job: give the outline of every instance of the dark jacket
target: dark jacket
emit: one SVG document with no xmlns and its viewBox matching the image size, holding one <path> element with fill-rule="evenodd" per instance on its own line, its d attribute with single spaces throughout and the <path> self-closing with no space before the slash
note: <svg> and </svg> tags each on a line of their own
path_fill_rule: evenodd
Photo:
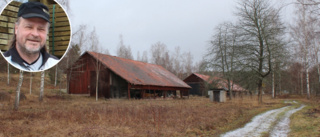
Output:
<svg viewBox="0 0 320 137">
<path fill-rule="evenodd" d="M 4 54 L 5 59 L 12 65 L 17 68 L 26 71 L 39 71 L 48 69 L 52 67 L 58 63 L 59 61 L 60 60 L 56 57 L 46 52 L 44 48 L 40 50 L 41 55 L 39 57 L 34 63 L 29 64 L 24 61 L 20 56 L 15 47 L 14 47 L 12 48 L 11 48 L 7 51 Z"/>
</svg>

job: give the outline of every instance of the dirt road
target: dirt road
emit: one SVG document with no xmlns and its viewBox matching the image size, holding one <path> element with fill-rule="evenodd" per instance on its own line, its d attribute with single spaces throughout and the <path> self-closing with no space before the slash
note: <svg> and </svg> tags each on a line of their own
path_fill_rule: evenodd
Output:
<svg viewBox="0 0 320 137">
<path fill-rule="evenodd" d="M 220 136 L 225 137 L 240 137 L 238 136 L 246 137 L 244 136 L 257 137 L 267 135 L 274 137 L 286 137 L 290 130 L 290 125 L 289 127 L 290 120 L 290 116 L 294 113 L 302 109 L 306 105 L 301 105 L 297 107 L 298 106 L 297 102 L 293 101 L 289 101 L 291 102 L 284 102 L 287 103 L 296 104 L 294 105 L 268 111 L 262 114 L 255 116 L 250 123 L 248 123 L 242 128 L 237 129 L 233 131 L 228 132 Z"/>
</svg>

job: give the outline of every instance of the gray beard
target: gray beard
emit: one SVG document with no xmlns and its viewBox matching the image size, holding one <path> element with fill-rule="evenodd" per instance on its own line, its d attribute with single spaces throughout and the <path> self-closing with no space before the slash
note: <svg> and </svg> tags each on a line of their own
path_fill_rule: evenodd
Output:
<svg viewBox="0 0 320 137">
<path fill-rule="evenodd" d="M 18 45 L 16 46 L 19 46 L 20 50 L 24 53 L 29 56 L 39 54 L 40 50 L 45 46 L 41 46 L 37 49 L 31 50 L 32 49 L 28 49 L 27 50 L 26 45 L 20 46 L 17 42 Z"/>
</svg>

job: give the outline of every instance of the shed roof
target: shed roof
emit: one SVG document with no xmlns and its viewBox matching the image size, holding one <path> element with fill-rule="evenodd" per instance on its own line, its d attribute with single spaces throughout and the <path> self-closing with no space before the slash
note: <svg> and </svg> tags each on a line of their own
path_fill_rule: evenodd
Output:
<svg viewBox="0 0 320 137">
<path fill-rule="evenodd" d="M 218 88 L 223 89 L 228 89 L 228 83 L 226 79 L 223 79 L 219 77 L 209 77 L 211 76 L 195 73 L 193 73 L 194 75 L 207 82 L 208 83 L 213 84 L 217 84 L 215 85 L 217 89 Z M 231 81 L 231 85 L 233 83 L 233 87 L 233 90 L 236 91 L 244 91 L 247 90 L 243 88 L 239 85 L 234 83 L 232 82 L 234 81 Z"/>
<path fill-rule="evenodd" d="M 86 53 L 99 60 L 102 64 L 128 82 L 134 85 L 152 86 L 171 87 L 188 88 L 192 88 L 173 74 L 161 66 L 133 60 L 107 55 L 94 52 L 86 52 Z"/>
</svg>

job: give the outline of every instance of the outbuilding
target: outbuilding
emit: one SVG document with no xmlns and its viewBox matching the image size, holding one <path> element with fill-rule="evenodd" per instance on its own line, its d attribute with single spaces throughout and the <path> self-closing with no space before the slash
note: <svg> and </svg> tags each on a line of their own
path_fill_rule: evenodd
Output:
<svg viewBox="0 0 320 137">
<path fill-rule="evenodd" d="M 188 96 L 190 86 L 170 72 L 161 66 L 133 60 L 92 52 L 86 52 L 79 57 L 79 58 L 68 70 L 67 79 L 68 77 L 68 93 L 73 94 L 89 94 L 92 96 L 96 96 L 96 85 L 98 85 L 98 96 L 108 98 L 149 98 L 173 96 Z"/>
<path fill-rule="evenodd" d="M 197 73 L 192 73 L 191 75 L 184 79 L 184 83 L 185 82 L 190 86 L 192 87 L 189 92 L 190 95 L 194 95 L 205 96 L 209 95 L 208 92 L 210 90 L 218 92 L 223 91 L 224 91 L 227 93 L 229 92 L 227 80 L 217 77 L 206 75 L 201 74 Z M 236 84 L 231 81 L 231 82 L 233 85 L 233 89 L 234 93 L 245 91 L 246 91 L 245 89 L 240 86 Z M 215 94 L 217 94 L 216 92 Z"/>
<path fill-rule="evenodd" d="M 213 101 L 218 102 L 226 102 L 227 92 L 225 89 L 212 89 L 208 91 L 209 96 L 210 100 L 210 101 L 215 102 Z"/>
</svg>

